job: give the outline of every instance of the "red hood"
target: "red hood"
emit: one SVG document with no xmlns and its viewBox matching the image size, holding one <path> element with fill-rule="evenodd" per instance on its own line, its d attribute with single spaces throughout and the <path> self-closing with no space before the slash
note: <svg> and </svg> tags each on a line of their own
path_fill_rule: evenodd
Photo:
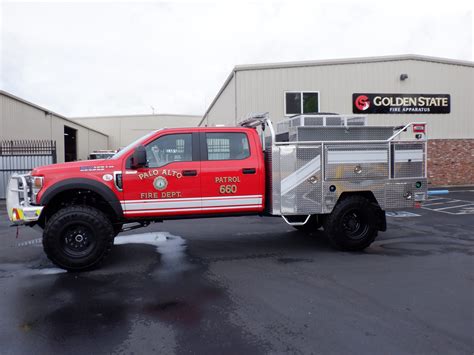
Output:
<svg viewBox="0 0 474 355">
<path fill-rule="evenodd" d="M 114 170 L 120 164 L 118 160 L 106 159 L 99 159 L 95 160 L 91 160 L 62 163 L 48 165 L 37 167 L 32 170 L 32 175 L 42 175 L 49 174 L 57 172 L 78 172 L 82 171 L 86 172 L 90 169 L 94 167 L 99 167 L 101 170 L 106 171 Z"/>
</svg>

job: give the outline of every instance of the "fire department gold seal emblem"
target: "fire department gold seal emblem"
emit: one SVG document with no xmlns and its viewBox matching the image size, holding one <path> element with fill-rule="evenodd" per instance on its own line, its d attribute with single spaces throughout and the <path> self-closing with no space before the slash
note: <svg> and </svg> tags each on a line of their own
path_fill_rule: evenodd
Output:
<svg viewBox="0 0 474 355">
<path fill-rule="evenodd" d="M 166 178 L 162 176 L 159 176 L 155 178 L 153 182 L 153 185 L 155 189 L 160 191 L 164 190 L 168 186 L 168 182 Z"/>
</svg>

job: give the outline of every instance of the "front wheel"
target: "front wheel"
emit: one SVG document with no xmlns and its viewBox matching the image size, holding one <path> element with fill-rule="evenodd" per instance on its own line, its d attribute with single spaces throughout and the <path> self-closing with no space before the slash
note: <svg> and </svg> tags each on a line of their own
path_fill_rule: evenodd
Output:
<svg viewBox="0 0 474 355">
<path fill-rule="evenodd" d="M 349 196 L 337 203 L 332 212 L 326 219 L 324 225 L 324 229 L 332 245 L 338 249 L 351 251 L 362 250 L 368 247 L 375 239 L 378 232 L 376 207 L 368 200 L 361 196 Z"/>
<path fill-rule="evenodd" d="M 109 218 L 99 210 L 88 206 L 71 206 L 62 209 L 55 213 L 46 224 L 43 235 L 43 247 L 46 254 L 51 261 L 57 266 L 70 271 L 81 271 L 91 269 L 99 265 L 100 263 L 109 252 L 112 246 L 115 234 L 113 226 Z"/>
</svg>

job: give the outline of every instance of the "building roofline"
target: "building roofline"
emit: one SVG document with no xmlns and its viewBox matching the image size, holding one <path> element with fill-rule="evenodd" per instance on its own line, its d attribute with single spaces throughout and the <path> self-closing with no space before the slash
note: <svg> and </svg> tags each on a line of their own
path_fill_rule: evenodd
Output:
<svg viewBox="0 0 474 355">
<path fill-rule="evenodd" d="M 180 117 L 192 117 L 199 118 L 203 117 L 201 115 L 181 114 L 171 114 L 161 113 L 159 114 L 144 114 L 122 115 L 115 115 L 93 116 L 87 116 L 75 117 L 71 117 L 72 120 L 81 119 L 95 119 L 100 118 L 98 119 L 105 118 L 120 118 L 131 117 L 129 118 L 136 117 L 159 117 L 163 116 Z"/>
<path fill-rule="evenodd" d="M 227 77 L 224 83 L 211 103 L 206 111 L 202 117 L 201 121 L 198 124 L 199 127 L 205 119 L 207 115 L 214 105 L 222 93 L 226 88 L 234 76 L 235 74 L 235 66 L 234 68 L 230 74 Z"/>
<path fill-rule="evenodd" d="M 103 135 L 107 137 L 109 137 L 108 135 L 102 132 L 95 129 L 82 124 L 76 122 L 62 115 L 50 110 L 38 105 L 19 97 L 3 90 L 0 90 L 0 94 L 27 105 L 37 109 L 44 112 L 46 114 L 54 115 L 55 116 L 71 123 L 82 127 L 95 132 Z"/>
<path fill-rule="evenodd" d="M 364 57 L 348 58 L 321 60 L 272 63 L 253 64 L 241 65 L 236 65 L 231 72 L 204 114 L 201 121 L 199 122 L 199 126 L 201 125 L 214 105 L 237 72 L 242 71 L 259 70 L 272 69 L 293 68 L 302 67 L 321 66 L 338 65 L 357 64 L 398 61 L 413 60 L 438 63 L 442 64 L 455 65 L 474 67 L 474 61 L 469 61 L 429 56 L 412 54 L 406 54 L 402 55 L 392 55 L 384 56 Z"/>
<path fill-rule="evenodd" d="M 291 68 L 296 67 L 321 66 L 330 65 L 336 65 L 353 64 L 366 63 L 383 62 L 398 61 L 413 60 L 438 63 L 443 64 L 456 65 L 474 67 L 474 62 L 469 61 L 445 58 L 420 55 L 410 54 L 406 54 L 402 55 L 395 55 L 383 56 L 369 57 L 347 58 L 323 60 L 303 61 L 272 63 L 253 64 L 245 65 L 239 65 L 235 66 L 234 71 L 258 70 L 265 69 Z"/>
</svg>

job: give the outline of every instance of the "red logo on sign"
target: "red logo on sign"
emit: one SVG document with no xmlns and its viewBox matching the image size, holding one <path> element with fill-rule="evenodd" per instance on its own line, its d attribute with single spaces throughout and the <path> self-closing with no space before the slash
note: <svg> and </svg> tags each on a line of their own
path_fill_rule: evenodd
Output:
<svg viewBox="0 0 474 355">
<path fill-rule="evenodd" d="M 355 106 L 356 106 L 358 110 L 363 111 L 367 110 L 370 106 L 370 102 L 368 97 L 364 95 L 361 95 L 357 97 L 355 101 Z"/>
</svg>

